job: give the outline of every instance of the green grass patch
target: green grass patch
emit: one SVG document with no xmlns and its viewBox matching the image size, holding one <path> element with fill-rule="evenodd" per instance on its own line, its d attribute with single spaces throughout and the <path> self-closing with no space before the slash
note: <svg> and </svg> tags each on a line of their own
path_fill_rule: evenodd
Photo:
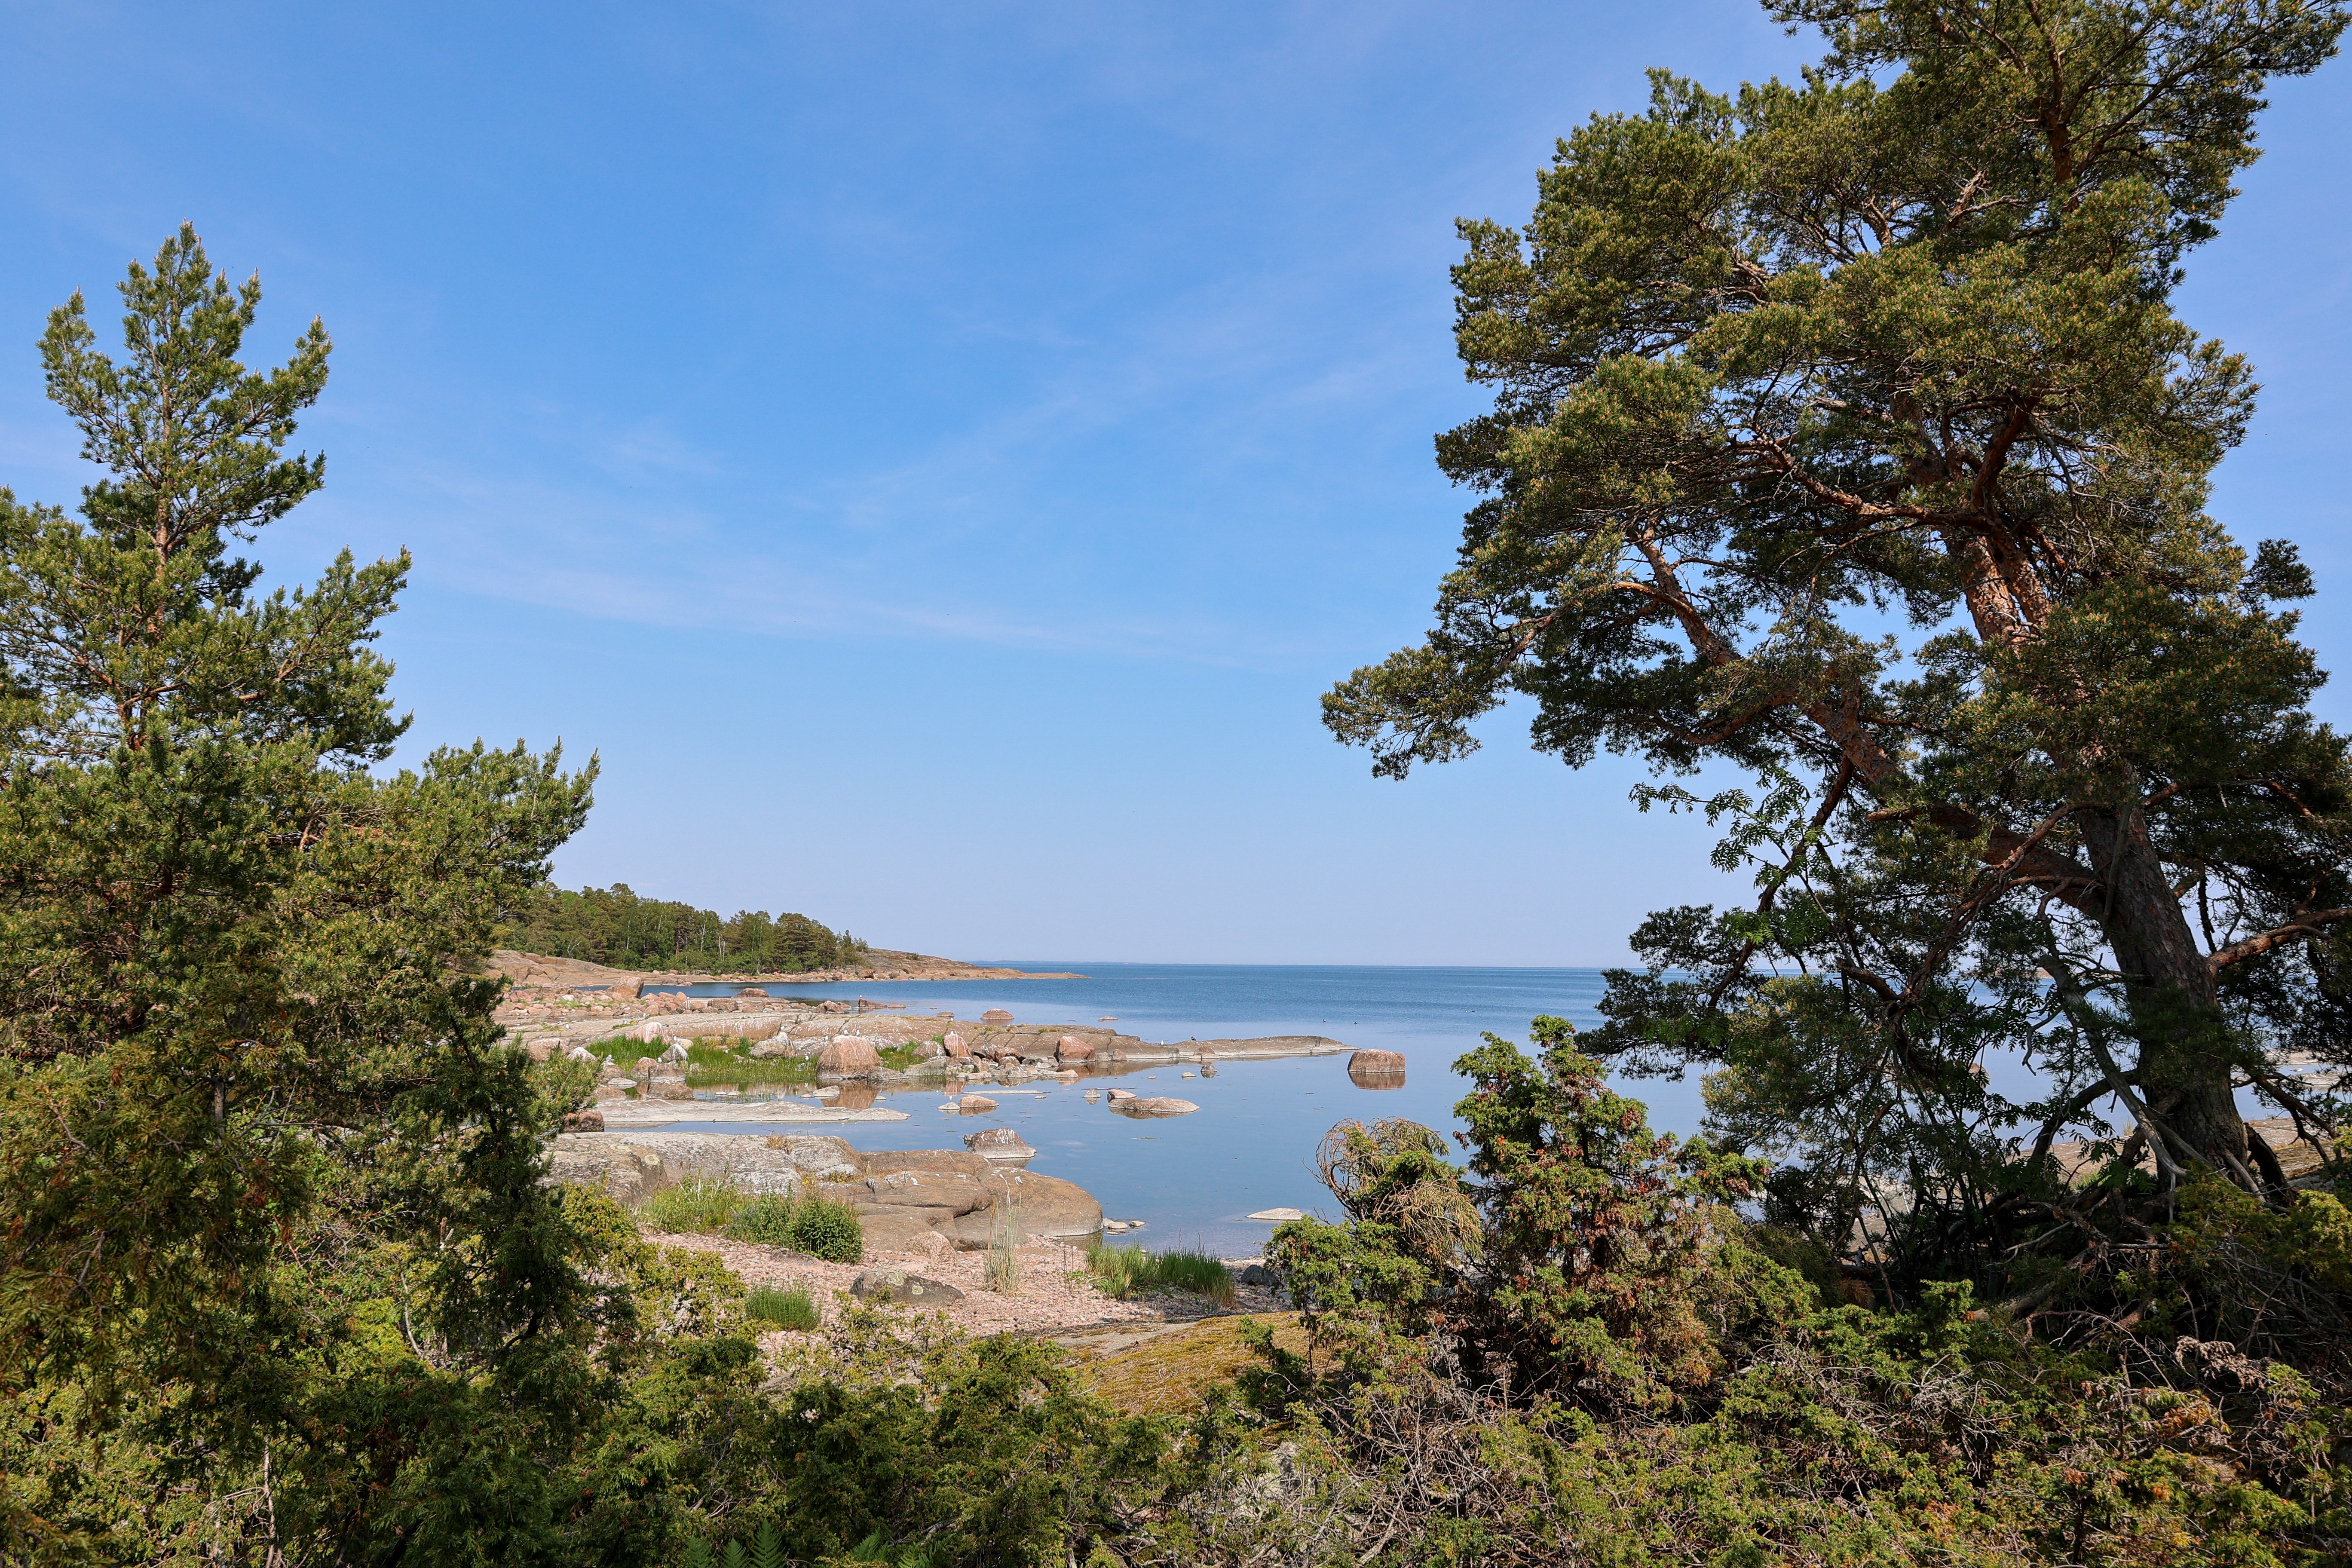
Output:
<svg viewBox="0 0 2352 1568">
<path fill-rule="evenodd" d="M 653 1228 L 676 1234 L 717 1234 L 727 1229 L 746 1200 L 731 1184 L 699 1176 L 691 1177 L 657 1192 L 646 1200 L 639 1211 L 642 1221 Z"/>
<path fill-rule="evenodd" d="M 819 1326 L 819 1314 L 807 1285 L 797 1283 L 780 1289 L 765 1286 L 752 1288 L 747 1295 L 743 1310 L 746 1319 L 793 1331 L 810 1331 Z"/>
<path fill-rule="evenodd" d="M 737 1239 L 774 1246 L 790 1246 L 791 1226 L 796 1205 L 790 1197 L 774 1194 L 762 1194 L 750 1198 L 740 1206 L 726 1228 L 726 1234 Z"/>
<path fill-rule="evenodd" d="M 747 1053 L 752 1045 L 764 1043 L 719 1037 L 697 1039 L 689 1043 L 684 1074 L 689 1088 L 704 1089 L 731 1087 L 740 1089 L 814 1084 L 817 1075 L 814 1058 L 752 1058 Z"/>
<path fill-rule="evenodd" d="M 1214 1258 L 1192 1249 L 1176 1249 L 1158 1254 L 1148 1253 L 1139 1246 L 1107 1245 L 1097 1237 L 1087 1252 L 1087 1270 L 1106 1294 L 1122 1300 L 1145 1289 L 1173 1289 L 1204 1296 L 1223 1306 L 1232 1306 L 1236 1299 L 1234 1280 L 1227 1265 Z"/>
<path fill-rule="evenodd" d="M 884 1066 L 901 1072 L 908 1071 L 916 1065 L 926 1058 L 925 1042 L 914 1042 L 906 1044 L 877 1048 L 877 1057 Z"/>
</svg>

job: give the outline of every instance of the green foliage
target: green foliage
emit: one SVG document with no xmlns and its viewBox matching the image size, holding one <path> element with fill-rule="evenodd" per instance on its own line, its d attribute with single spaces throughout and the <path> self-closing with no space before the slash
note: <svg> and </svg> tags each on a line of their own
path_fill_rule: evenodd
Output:
<svg viewBox="0 0 2352 1568">
<path fill-rule="evenodd" d="M 729 1037 L 707 1037 L 690 1040 L 684 1074 L 690 1088 L 733 1087 L 740 1089 L 814 1083 L 817 1073 L 814 1057 L 778 1057 L 757 1058 L 747 1056 L 750 1042 Z M 644 1048 L 635 1041 L 615 1041 L 616 1059 L 634 1060 L 634 1053 Z"/>
<path fill-rule="evenodd" d="M 1222 1260 L 1193 1249 L 1176 1249 L 1154 1255 L 1139 1246 L 1104 1243 L 1097 1236 L 1087 1250 L 1087 1267 L 1098 1289 L 1116 1300 L 1128 1300 L 1139 1290 L 1152 1289 L 1180 1289 L 1207 1297 L 1223 1306 L 1231 1306 L 1235 1299 L 1235 1285 L 1230 1269 Z"/>
<path fill-rule="evenodd" d="M 1801 1238 L 1753 1227 L 1728 1206 L 1755 1167 L 1650 1134 L 1640 1106 L 1607 1091 L 1556 1020 L 1539 1020 L 1540 1063 L 1494 1039 L 1459 1064 L 1476 1086 L 1462 1105 L 1469 1175 L 1443 1162 L 1436 1139 L 1404 1123 L 1336 1128 L 1324 1157 L 1348 1222 L 1284 1226 L 1269 1252 L 1287 1271 L 1309 1334 L 1304 1355 L 1255 1336 L 1263 1366 L 1242 1380 L 1244 1405 L 1202 1411 L 1171 1541 L 1185 1561 L 1689 1563 L 1883 1562 L 2283 1563 L 2339 1555 L 2352 1522 L 2331 1446 L 2352 1432 L 2346 1408 L 2293 1369 L 2215 1341 L 2138 1337 L 2125 1330 L 2061 1348 L 1979 1305 L 1969 1283 L 1929 1284 L 1910 1311 L 1827 1305 L 1793 1270 L 1828 1260 Z M 2172 1252 L 2186 1268 L 2235 1280 L 2243 1326 L 2272 1314 L 2278 1350 L 2326 1323 L 2302 1314 L 2328 1291 L 2346 1226 L 2333 1203 L 2281 1211 L 2210 1178 L 2191 1188 Z M 2141 1318 L 2160 1321 L 2172 1289 L 2151 1276 Z"/>
<path fill-rule="evenodd" d="M 795 1284 L 782 1289 L 756 1286 L 748 1292 L 743 1308 L 745 1319 L 798 1331 L 816 1329 L 821 1318 L 806 1284 Z"/>
<path fill-rule="evenodd" d="M 632 968 L 680 969 L 706 973 L 793 973 L 855 965 L 864 960 L 867 944 L 796 912 L 772 918 L 766 911 L 740 911 L 730 919 L 682 903 L 642 899 L 623 884 L 605 889 L 541 889 L 520 909 L 503 935 L 508 944 L 522 950 Z"/>
<path fill-rule="evenodd" d="M 899 1563 L 911 1552 L 929 1563 L 1057 1563 L 1086 1560 L 1097 1543 L 1129 1544 L 1139 1521 L 1134 1508 L 1156 1490 L 1167 1446 L 1158 1424 L 1121 1418 L 1087 1394 L 1058 1348 L 1010 1336 L 974 1341 L 936 1336 L 921 1323 L 845 1300 L 839 1320 L 805 1350 L 806 1377 L 775 1401 L 772 1417 L 739 1433 L 733 1452 L 772 1481 L 728 1526 L 740 1538 L 762 1522 L 777 1527 L 788 1560 L 815 1562 L 879 1550 Z"/>
<path fill-rule="evenodd" d="M 1151 1257 L 1139 1246 L 1109 1244 L 1097 1236 L 1091 1238 L 1085 1257 L 1087 1272 L 1099 1290 L 1115 1300 L 1126 1300 L 1147 1284 Z"/>
<path fill-rule="evenodd" d="M 1602 1403 L 1662 1408 L 1720 1373 L 1725 1333 L 1759 1319 L 1783 1319 L 1809 1306 L 1814 1291 L 1748 1244 L 1734 1205 L 1754 1195 L 1763 1172 L 1759 1163 L 1651 1131 L 1642 1106 L 1609 1091 L 1595 1063 L 1574 1051 L 1572 1026 L 1556 1018 L 1536 1019 L 1539 1062 L 1495 1036 L 1454 1065 L 1475 1086 L 1456 1108 L 1473 1151 L 1467 1180 L 1442 1158 L 1435 1136 L 1410 1123 L 1341 1126 L 1325 1144 L 1326 1176 L 1350 1218 L 1342 1226 L 1299 1220 L 1278 1227 L 1267 1251 L 1320 1345 L 1360 1375 L 1381 1371 L 1441 1327 L 1524 1392 L 1571 1387 Z"/>
</svg>

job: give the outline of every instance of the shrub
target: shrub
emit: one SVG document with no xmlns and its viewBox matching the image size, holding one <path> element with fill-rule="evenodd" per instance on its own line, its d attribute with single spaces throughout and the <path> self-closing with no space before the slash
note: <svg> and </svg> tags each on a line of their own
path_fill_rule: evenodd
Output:
<svg viewBox="0 0 2352 1568">
<path fill-rule="evenodd" d="M 755 1287 L 748 1293 L 743 1309 L 744 1317 L 753 1321 L 770 1323 L 786 1329 L 803 1331 L 817 1328 L 820 1319 L 809 1288 L 804 1284 L 795 1284 L 782 1289 L 767 1287 Z"/>
<path fill-rule="evenodd" d="M 772 1369 L 790 1389 L 729 1433 L 729 1464 L 742 1466 L 738 1504 L 709 1531 L 740 1539 L 772 1522 L 787 1560 L 801 1564 L 962 1564 L 1089 1563 L 1098 1544 L 1118 1544 L 1129 1561 L 1197 1562 L 1179 1548 L 1157 1549 L 1138 1532 L 1145 1511 L 1170 1484 L 1168 1436 L 1157 1423 L 1128 1418 L 1089 1394 L 1066 1351 L 1010 1336 L 977 1340 L 941 1330 L 924 1314 L 908 1314 L 846 1301 L 820 1332 L 798 1341 Z"/>
<path fill-rule="evenodd" d="M 725 1228 L 726 1234 L 736 1239 L 773 1246 L 793 1247 L 791 1229 L 797 1205 L 788 1195 L 761 1194 L 743 1203 Z"/>
<path fill-rule="evenodd" d="M 713 1234 L 725 1230 L 744 1201 L 742 1195 L 727 1181 L 691 1175 L 684 1181 L 654 1194 L 642 1206 L 639 1215 L 647 1227 L 677 1234 Z"/>
<path fill-rule="evenodd" d="M 795 1205 L 787 1227 L 787 1246 L 825 1260 L 842 1263 L 856 1263 L 863 1260 L 863 1231 L 855 1210 L 845 1203 L 813 1195 Z"/>
</svg>

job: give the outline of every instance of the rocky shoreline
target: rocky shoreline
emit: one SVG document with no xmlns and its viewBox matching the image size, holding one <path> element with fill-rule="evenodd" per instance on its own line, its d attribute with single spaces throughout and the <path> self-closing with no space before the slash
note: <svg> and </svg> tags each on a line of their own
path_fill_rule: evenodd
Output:
<svg viewBox="0 0 2352 1568">
<path fill-rule="evenodd" d="M 563 1055 L 594 1067 L 593 1107 L 578 1112 L 553 1144 L 553 1179 L 598 1186 L 631 1205 L 690 1176 L 716 1177 L 750 1192 L 821 1191 L 856 1208 L 872 1250 L 925 1261 L 947 1250 L 984 1248 L 1011 1214 L 1024 1245 L 1080 1246 L 1107 1228 L 1099 1202 L 1076 1184 L 1024 1169 L 1033 1151 L 1011 1127 L 990 1127 L 967 1137 L 965 1150 L 861 1152 L 841 1137 L 780 1130 L 792 1124 L 904 1121 L 908 1113 L 875 1103 L 883 1094 L 927 1090 L 971 1113 L 997 1109 L 980 1088 L 1001 1093 L 1045 1079 L 1066 1086 L 1183 1062 L 1201 1077 L 1215 1077 L 1221 1063 L 1346 1053 L 1343 1042 L 1319 1036 L 1155 1042 L 1099 1024 L 1022 1024 L 1002 1009 L 965 1021 L 950 1013 L 858 1012 L 852 1003 L 778 998 L 746 984 L 733 996 L 593 994 L 557 989 L 511 991 L 496 1016 L 520 1047 L 540 1061 Z M 1192 1101 L 1104 1085 L 1108 1110 L 1139 1120 L 1192 1114 Z M 799 1086 L 711 1083 L 734 1063 L 751 1071 L 777 1061 L 793 1064 Z M 677 1130 L 678 1121 L 747 1123 L 744 1132 Z"/>
</svg>

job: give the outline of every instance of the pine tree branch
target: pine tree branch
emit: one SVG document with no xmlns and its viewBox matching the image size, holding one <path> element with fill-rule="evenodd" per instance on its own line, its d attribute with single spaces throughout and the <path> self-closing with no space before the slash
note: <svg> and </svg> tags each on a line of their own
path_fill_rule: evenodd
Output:
<svg viewBox="0 0 2352 1568">
<path fill-rule="evenodd" d="M 2325 927 L 2352 918 L 2352 906 L 2309 912 L 2299 917 L 2294 921 L 2231 944 L 2214 952 L 2208 961 L 2215 974 L 2228 967 L 2258 956 L 2287 942 L 2316 934 Z"/>
</svg>

